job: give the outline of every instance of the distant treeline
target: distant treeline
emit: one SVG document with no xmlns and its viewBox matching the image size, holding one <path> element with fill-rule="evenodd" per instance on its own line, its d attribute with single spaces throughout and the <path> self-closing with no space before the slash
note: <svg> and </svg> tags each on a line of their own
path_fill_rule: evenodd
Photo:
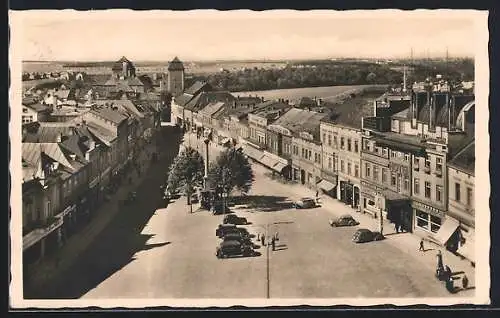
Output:
<svg viewBox="0 0 500 318">
<path fill-rule="evenodd" d="M 192 81 L 199 80 L 204 80 L 211 84 L 215 89 L 234 91 L 249 91 L 324 86 L 347 85 L 364 85 L 377 84 L 400 85 L 403 81 L 403 71 L 392 69 L 399 65 L 380 64 L 362 61 L 341 61 L 319 60 L 315 61 L 294 62 L 281 69 L 248 68 L 243 70 L 218 72 L 214 74 L 193 76 Z M 438 74 L 446 75 L 454 81 L 468 81 L 474 79 L 474 66 L 473 61 L 464 59 L 446 63 L 436 61 L 411 65 L 413 71 L 407 75 L 408 83 L 425 80 L 429 76 L 434 77 Z"/>
</svg>

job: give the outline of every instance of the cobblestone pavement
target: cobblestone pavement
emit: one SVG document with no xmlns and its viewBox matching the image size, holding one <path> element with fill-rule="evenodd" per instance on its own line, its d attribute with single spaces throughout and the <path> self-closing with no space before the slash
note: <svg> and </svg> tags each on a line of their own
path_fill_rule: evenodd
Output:
<svg viewBox="0 0 500 318">
<path fill-rule="evenodd" d="M 190 213 L 184 197 L 173 202 L 165 208 L 156 210 L 139 234 L 146 239 L 142 248 L 129 255 L 130 261 L 111 273 L 86 294 L 85 298 L 266 298 L 268 287 L 270 298 L 390 297 L 450 297 L 443 284 L 435 279 L 431 253 L 417 253 L 415 246 L 406 251 L 396 244 L 411 244 L 399 239 L 407 234 L 390 236 L 387 240 L 357 245 L 350 241 L 356 228 L 331 228 L 328 224 L 329 217 L 345 212 L 338 202 L 323 203 L 323 207 L 306 210 L 291 210 L 291 201 L 298 196 L 303 196 L 308 191 L 299 186 L 284 185 L 263 176 L 265 169 L 255 165 L 256 181 L 249 196 L 236 204 L 231 209 L 241 216 L 245 216 L 252 224 L 247 226 L 251 233 L 256 234 L 278 232 L 280 238 L 275 251 L 269 251 L 269 280 L 267 274 L 266 256 L 268 250 L 255 242 L 261 255 L 248 258 L 217 259 L 214 254 L 218 240 L 215 236 L 215 227 L 221 222 L 222 216 L 213 216 L 205 211 Z M 367 222 L 362 215 L 349 211 L 367 227 Z M 454 294 L 463 297 L 470 290 Z"/>
</svg>

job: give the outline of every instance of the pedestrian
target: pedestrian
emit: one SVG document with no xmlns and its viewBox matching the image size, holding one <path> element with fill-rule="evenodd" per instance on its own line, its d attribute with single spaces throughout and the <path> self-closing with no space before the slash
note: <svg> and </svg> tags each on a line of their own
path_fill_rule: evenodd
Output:
<svg viewBox="0 0 500 318">
<path fill-rule="evenodd" d="M 439 250 L 437 254 L 437 267 L 439 268 L 443 268 L 443 262 L 441 250 Z"/>
<path fill-rule="evenodd" d="M 278 241 L 279 241 L 279 235 L 277 231 L 275 234 L 275 240 Z"/>
<path fill-rule="evenodd" d="M 397 221 L 395 221 L 394 224 L 396 233 L 399 233 L 399 225 Z"/>
<path fill-rule="evenodd" d="M 261 240 L 260 239 L 260 233 L 258 233 L 257 236 L 257 241 Z"/>
<path fill-rule="evenodd" d="M 317 190 L 315 194 L 316 199 L 318 199 L 319 195 L 319 191 Z"/>
<path fill-rule="evenodd" d="M 419 247 L 419 251 L 425 252 L 424 245 L 424 241 L 422 238 L 420 241 Z"/>
<path fill-rule="evenodd" d="M 263 233 L 260 238 L 261 238 L 261 245 L 264 246 L 265 246 L 265 236 Z"/>
<path fill-rule="evenodd" d="M 463 289 L 467 289 L 469 281 L 468 282 L 468 278 L 466 274 L 465 273 L 462 279 L 462 285 Z"/>
<path fill-rule="evenodd" d="M 274 236 L 271 240 L 272 248 L 273 251 L 275 251 L 275 247 L 276 241 Z"/>
<path fill-rule="evenodd" d="M 452 272 L 449 266 L 447 264 L 445 267 L 445 270 L 447 277 L 451 277 L 452 276 Z"/>
</svg>

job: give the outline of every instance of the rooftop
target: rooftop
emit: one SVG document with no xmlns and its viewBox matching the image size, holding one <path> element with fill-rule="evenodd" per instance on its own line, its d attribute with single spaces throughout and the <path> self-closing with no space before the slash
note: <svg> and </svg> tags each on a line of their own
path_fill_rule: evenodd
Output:
<svg viewBox="0 0 500 318">
<path fill-rule="evenodd" d="M 325 114 L 310 111 L 296 108 L 293 108 L 289 110 L 278 119 L 274 123 L 274 125 L 279 125 L 290 130 L 292 133 L 296 133 L 304 131 L 317 135 L 319 132 L 319 126 L 320 122 L 325 116 Z"/>
<path fill-rule="evenodd" d="M 183 63 L 179 60 L 177 56 L 170 62 L 169 61 L 168 70 L 171 71 L 183 71 L 184 69 Z"/>
<path fill-rule="evenodd" d="M 450 160 L 449 165 L 452 167 L 456 167 L 470 173 L 474 176 L 475 168 L 475 140 L 473 140 L 461 150 Z"/>
<path fill-rule="evenodd" d="M 99 117 L 104 118 L 102 119 L 108 120 L 118 125 L 119 124 L 124 121 L 128 119 L 127 116 L 126 116 L 117 110 L 115 110 L 111 108 L 98 108 L 90 111 L 92 113 Z"/>
<path fill-rule="evenodd" d="M 362 129 L 362 117 L 369 117 L 373 116 L 373 101 L 374 97 L 368 96 L 359 97 L 355 97 L 347 100 L 341 104 L 334 104 L 333 107 L 329 107 L 330 113 L 323 121 L 357 129 Z"/>
<path fill-rule="evenodd" d="M 194 84 L 185 90 L 185 93 L 192 95 L 196 95 L 198 93 L 202 90 L 205 89 L 209 90 L 211 87 L 207 82 L 201 81 L 196 81 Z"/>
</svg>

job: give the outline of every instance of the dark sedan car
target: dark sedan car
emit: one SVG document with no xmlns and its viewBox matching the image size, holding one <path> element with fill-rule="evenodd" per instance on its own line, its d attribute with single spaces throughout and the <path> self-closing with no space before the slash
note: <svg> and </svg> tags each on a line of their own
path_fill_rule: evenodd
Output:
<svg viewBox="0 0 500 318">
<path fill-rule="evenodd" d="M 220 244 L 216 249 L 216 253 L 217 258 L 226 258 L 232 256 L 251 256 L 255 255 L 255 252 L 251 246 L 244 244 L 234 240 L 227 240 L 229 241 L 224 241 L 220 243 Z"/>
<path fill-rule="evenodd" d="M 334 227 L 351 226 L 359 225 L 359 222 L 354 219 L 351 215 L 347 214 L 345 214 L 336 219 L 333 219 L 329 221 L 330 226 Z"/>
<path fill-rule="evenodd" d="M 248 237 L 243 236 L 241 233 L 229 233 L 220 238 L 224 241 L 237 241 L 241 243 L 246 245 L 253 246 L 253 244 L 250 238 Z"/>
<path fill-rule="evenodd" d="M 379 241 L 384 239 L 385 237 L 379 232 L 374 232 L 367 229 L 358 229 L 354 234 L 352 240 L 353 242 L 358 243 L 362 243 L 374 241 Z"/>
<path fill-rule="evenodd" d="M 226 215 L 223 220 L 223 224 L 231 224 L 240 225 L 244 225 L 248 224 L 248 222 L 246 218 L 242 217 L 238 217 L 237 215 L 233 214 L 228 214 L 230 215 Z"/>
</svg>

